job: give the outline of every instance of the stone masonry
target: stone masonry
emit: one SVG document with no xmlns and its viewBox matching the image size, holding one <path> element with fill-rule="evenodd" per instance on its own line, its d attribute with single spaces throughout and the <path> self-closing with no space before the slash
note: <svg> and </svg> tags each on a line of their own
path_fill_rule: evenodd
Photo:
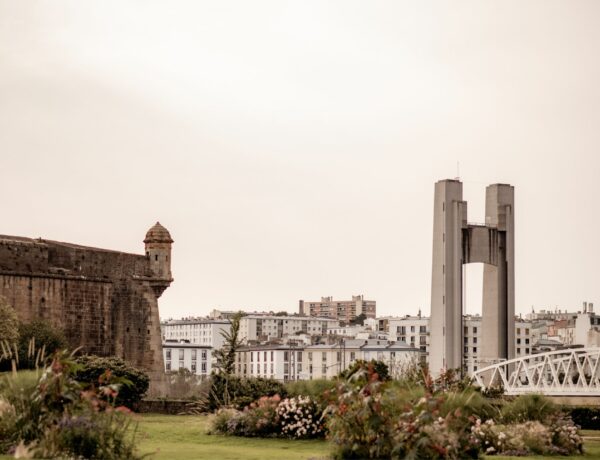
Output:
<svg viewBox="0 0 600 460">
<path fill-rule="evenodd" d="M 148 372 L 151 379 L 150 394 L 160 394 L 164 375 L 158 303 L 158 298 L 173 280 L 170 271 L 172 239 L 168 231 L 158 223 L 148 231 L 144 240 L 146 253 L 141 255 L 81 246 L 74 244 L 38 239 L 0 235 L 0 293 L 15 309 L 21 321 L 44 319 L 64 331 L 72 349 L 80 347 L 83 353 L 105 356 L 118 356 Z"/>
</svg>

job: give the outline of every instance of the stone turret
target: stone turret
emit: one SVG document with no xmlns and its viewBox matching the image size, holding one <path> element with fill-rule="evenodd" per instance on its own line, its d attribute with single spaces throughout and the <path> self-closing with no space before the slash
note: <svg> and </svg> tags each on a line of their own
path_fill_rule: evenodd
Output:
<svg viewBox="0 0 600 460">
<path fill-rule="evenodd" d="M 149 229 L 144 240 L 146 255 L 151 269 L 155 277 L 168 283 L 173 281 L 171 270 L 171 249 L 173 241 L 168 230 L 158 222 Z"/>
</svg>

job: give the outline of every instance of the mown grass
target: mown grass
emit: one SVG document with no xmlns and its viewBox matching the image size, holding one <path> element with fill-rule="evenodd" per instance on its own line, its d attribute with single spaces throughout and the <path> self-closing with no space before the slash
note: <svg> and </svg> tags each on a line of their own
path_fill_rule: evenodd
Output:
<svg viewBox="0 0 600 460">
<path fill-rule="evenodd" d="M 158 459 L 229 460 L 243 459 L 252 460 L 276 460 L 327 459 L 330 455 L 330 448 L 326 441 L 317 440 L 292 441 L 280 439 L 266 439 L 231 437 L 206 434 L 209 416 L 182 416 L 144 415 L 140 417 L 138 430 L 140 453 L 154 454 L 149 458 Z"/>
<path fill-rule="evenodd" d="M 330 457 L 331 449 L 328 443 L 320 440 L 300 441 L 291 441 L 279 439 L 264 439 L 229 437 L 206 434 L 209 416 L 170 416 L 145 414 L 138 417 L 139 424 L 137 433 L 140 453 L 149 454 L 149 458 L 159 460 L 175 459 L 192 460 L 235 460 L 239 459 L 258 460 L 287 460 L 314 459 L 324 460 Z M 583 430 L 585 441 L 585 455 L 568 458 L 589 459 L 600 459 L 600 431 Z M 541 460 L 565 458 L 543 456 L 521 457 L 489 456 L 489 460 Z M 0 455 L 1 460 L 12 458 Z"/>
</svg>

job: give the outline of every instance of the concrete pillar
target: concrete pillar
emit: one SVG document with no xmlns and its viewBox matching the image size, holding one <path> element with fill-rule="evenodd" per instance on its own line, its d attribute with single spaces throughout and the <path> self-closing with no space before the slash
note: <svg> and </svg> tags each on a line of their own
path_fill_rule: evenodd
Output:
<svg viewBox="0 0 600 460">
<path fill-rule="evenodd" d="M 431 310 L 429 365 L 432 374 L 437 377 L 442 369 L 460 368 L 462 364 L 462 268 L 463 241 L 462 228 L 466 227 L 467 205 L 462 199 L 462 183 L 457 180 L 442 180 L 435 183 L 433 246 Z"/>
<path fill-rule="evenodd" d="M 500 359 L 510 359 L 515 357 L 515 335 L 514 316 L 515 312 L 514 237 L 514 187 L 504 184 L 495 184 L 486 187 L 486 226 L 498 228 L 497 255 L 497 265 L 485 264 L 483 282 L 482 329 L 481 359 L 483 360 L 482 365 L 486 365 L 486 361 L 496 361 Z"/>
</svg>

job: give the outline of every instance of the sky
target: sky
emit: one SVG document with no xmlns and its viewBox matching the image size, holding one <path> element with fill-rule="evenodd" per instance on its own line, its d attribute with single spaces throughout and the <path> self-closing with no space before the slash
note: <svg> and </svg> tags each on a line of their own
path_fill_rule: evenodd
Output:
<svg viewBox="0 0 600 460">
<path fill-rule="evenodd" d="M 158 220 L 173 234 L 173 283 L 159 300 L 162 318 L 205 315 L 212 309 L 298 311 L 298 299 L 345 298 L 359 294 L 376 301 L 379 316 L 429 313 L 434 181 L 460 176 L 471 222 L 483 222 L 486 184 L 507 182 L 515 186 L 516 244 L 516 311 L 522 313 L 543 308 L 577 310 L 585 300 L 600 304 L 600 205 L 597 198 L 600 175 L 600 1 L 296 1 L 16 1 L 0 0 L 0 234 L 46 238 L 142 254 L 144 233 Z M 481 312 L 481 265 L 467 266 L 467 313 Z"/>
</svg>

